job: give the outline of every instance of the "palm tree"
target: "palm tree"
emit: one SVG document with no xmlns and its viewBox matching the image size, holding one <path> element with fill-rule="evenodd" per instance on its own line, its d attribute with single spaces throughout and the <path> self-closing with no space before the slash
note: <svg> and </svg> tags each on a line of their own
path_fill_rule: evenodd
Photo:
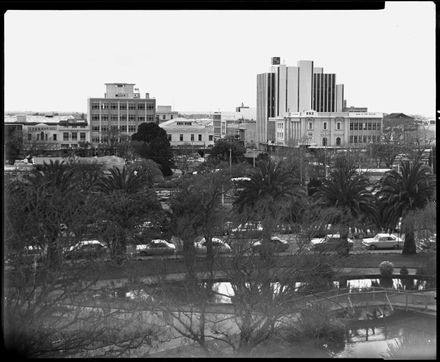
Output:
<svg viewBox="0 0 440 362">
<path fill-rule="evenodd" d="M 276 163 L 270 160 L 264 161 L 260 161 L 257 166 L 249 181 L 244 182 L 244 189 L 239 193 L 234 205 L 239 215 L 252 220 L 258 220 L 262 222 L 263 230 L 263 253 L 269 255 L 270 251 L 269 244 L 274 229 L 282 217 L 286 216 L 292 203 L 292 198 L 297 199 L 302 199 L 305 195 L 305 191 L 300 187 L 298 178 L 294 169 L 288 167 L 284 162 Z"/>
<path fill-rule="evenodd" d="M 20 217 L 27 220 L 29 229 L 34 230 L 34 235 L 33 239 L 39 237 L 39 241 L 47 250 L 47 263 L 50 269 L 57 269 L 61 264 L 61 256 L 62 248 L 61 241 L 59 237 L 62 230 L 62 224 L 68 224 L 73 220 L 77 220 L 78 216 L 81 212 L 81 206 L 82 194 L 77 192 L 77 184 L 74 180 L 74 170 L 68 165 L 63 162 L 56 161 L 52 161 L 36 167 L 29 175 L 24 176 L 24 181 L 16 192 L 19 192 L 23 198 L 23 215 Z"/>
<path fill-rule="evenodd" d="M 356 170 L 355 166 L 351 159 L 344 157 L 338 157 L 335 163 L 335 167 L 328 178 L 324 180 L 320 188 L 314 195 L 316 202 L 316 206 L 332 210 L 332 214 L 328 221 L 332 223 L 340 225 L 340 234 L 344 248 L 345 254 L 348 254 L 348 235 L 350 226 L 356 226 L 361 218 L 366 216 L 371 218 L 376 212 L 373 195 L 369 190 L 370 184 L 367 178 Z"/>
<path fill-rule="evenodd" d="M 106 194 L 110 194 L 116 190 L 121 190 L 129 194 L 135 193 L 139 191 L 146 186 L 147 180 L 145 174 L 135 169 L 129 169 L 124 166 L 121 171 L 118 167 L 114 166 L 110 171 L 110 174 L 103 177 L 101 179 L 97 184 L 97 189 L 102 192 Z"/>
<path fill-rule="evenodd" d="M 102 234 L 111 248 L 111 256 L 119 265 L 124 260 L 126 252 L 128 238 L 132 230 L 135 225 L 143 222 L 147 217 L 151 218 L 151 214 L 159 215 L 161 212 L 161 207 L 153 190 L 149 188 L 147 173 L 135 168 L 128 168 L 124 166 L 121 172 L 120 168 L 114 167 L 110 170 L 110 174 L 103 177 L 97 183 L 96 188 L 105 195 L 99 196 L 97 202 L 100 206 L 97 210 L 98 220 L 106 220 L 103 224 Z"/>
<path fill-rule="evenodd" d="M 425 207 L 434 196 L 436 180 L 429 167 L 417 161 L 404 161 L 400 163 L 400 172 L 393 170 L 388 172 L 382 180 L 379 193 L 379 197 L 384 207 L 382 211 L 390 229 L 394 229 L 399 219 L 402 218 L 402 230 L 405 234 L 405 239 L 402 254 L 415 254 L 416 250 L 413 219 L 411 216 L 414 212 Z"/>
</svg>

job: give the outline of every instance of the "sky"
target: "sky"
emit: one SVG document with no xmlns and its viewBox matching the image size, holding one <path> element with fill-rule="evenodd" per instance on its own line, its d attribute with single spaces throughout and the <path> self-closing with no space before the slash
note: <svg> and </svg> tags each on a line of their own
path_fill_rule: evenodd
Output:
<svg viewBox="0 0 440 362">
<path fill-rule="evenodd" d="M 106 82 L 135 83 L 143 98 L 146 92 L 156 99 L 156 105 L 171 105 L 175 111 L 190 112 L 234 111 L 242 102 L 247 106 L 256 107 L 256 75 L 270 71 L 270 57 L 279 56 L 286 65 L 295 66 L 298 60 L 313 60 L 315 66 L 324 67 L 324 72 L 335 73 L 337 83 L 345 84 L 345 97 L 349 106 L 367 107 L 372 112 L 419 114 L 431 117 L 435 116 L 435 5 L 431 2 L 387 2 L 384 10 L 354 11 L 335 10 L 327 11 L 263 11 L 251 10 L 235 11 L 217 10 L 201 11 L 7 11 L 5 15 L 5 73 L 4 93 L 5 111 L 30 111 L 87 112 L 87 97 L 104 97 Z"/>
</svg>

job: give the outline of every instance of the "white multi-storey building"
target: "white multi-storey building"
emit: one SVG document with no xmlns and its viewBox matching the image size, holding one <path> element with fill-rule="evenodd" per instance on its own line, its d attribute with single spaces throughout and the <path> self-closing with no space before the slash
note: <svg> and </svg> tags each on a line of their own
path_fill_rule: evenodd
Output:
<svg viewBox="0 0 440 362">
<path fill-rule="evenodd" d="M 371 143 L 380 142 L 382 134 L 383 124 L 383 113 L 359 112 L 352 113 L 348 112 L 318 112 L 311 110 L 304 112 L 291 112 L 287 116 L 270 118 L 269 121 L 274 124 L 275 134 L 275 144 L 283 146 L 298 147 L 296 146 L 305 145 L 319 147 L 352 147 L 365 146 Z"/>
<path fill-rule="evenodd" d="M 272 67 L 270 73 L 257 74 L 257 139 L 258 143 L 267 143 L 270 141 L 275 141 L 276 135 L 276 131 L 273 123 L 269 122 L 269 118 L 274 117 L 284 117 L 293 112 L 306 112 L 312 110 L 320 112 L 328 112 L 343 111 L 344 98 L 344 88 L 342 84 L 336 85 L 336 75 L 324 73 L 322 67 L 314 67 L 314 62 L 307 60 L 301 60 L 297 62 L 297 66 L 288 66 L 281 64 L 277 56 L 272 59 Z"/>
<path fill-rule="evenodd" d="M 156 100 L 149 97 L 149 93 L 145 93 L 145 98 L 141 98 L 140 94 L 133 84 L 129 83 L 106 83 L 106 92 L 103 98 L 88 98 L 88 119 L 90 123 L 91 131 L 91 141 L 93 145 L 115 142 L 130 138 L 132 134 L 136 133 L 138 126 L 142 123 L 156 121 Z"/>
<path fill-rule="evenodd" d="M 166 131 L 171 146 L 183 146 L 190 145 L 200 147 L 207 147 L 214 144 L 214 138 L 213 119 L 198 119 L 174 118 L 174 119 L 161 123 L 158 125 Z"/>
</svg>

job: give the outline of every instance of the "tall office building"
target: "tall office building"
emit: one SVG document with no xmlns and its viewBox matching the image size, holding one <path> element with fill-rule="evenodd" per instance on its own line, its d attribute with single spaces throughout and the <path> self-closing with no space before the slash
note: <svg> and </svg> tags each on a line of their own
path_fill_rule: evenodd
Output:
<svg viewBox="0 0 440 362">
<path fill-rule="evenodd" d="M 268 123 L 268 119 L 275 116 L 275 73 L 264 73 L 257 75 L 257 131 L 256 131 L 258 143 L 267 143 L 273 131 L 269 128 L 273 126 Z"/>
<path fill-rule="evenodd" d="M 337 84 L 336 87 L 336 112 L 341 112 L 345 111 L 345 107 L 344 90 L 344 85 L 342 84 Z"/>
<path fill-rule="evenodd" d="M 281 64 L 279 57 L 272 57 L 272 63 L 271 72 L 257 75 L 257 141 L 259 144 L 271 141 L 275 141 L 275 129 L 272 122 L 268 122 L 269 117 L 283 117 L 293 112 L 304 112 L 314 110 L 320 112 L 334 112 L 343 110 L 344 86 L 336 84 L 336 75 L 324 73 L 322 67 L 314 67 L 314 62 L 309 60 L 301 60 L 297 62 L 297 66 L 288 66 Z"/>
<path fill-rule="evenodd" d="M 313 107 L 312 109 L 318 112 L 335 112 L 336 100 L 336 83 L 335 85 L 336 75 L 334 74 L 328 74 L 320 72 L 313 75 L 314 94 L 313 97 Z"/>
<path fill-rule="evenodd" d="M 149 97 L 149 93 L 145 93 L 145 98 L 141 98 L 138 89 L 134 88 L 134 84 L 126 83 L 106 83 L 106 92 L 103 98 L 88 98 L 88 119 L 90 123 L 91 133 L 90 138 L 92 144 L 96 145 L 102 143 L 111 143 L 130 138 L 132 134 L 136 133 L 139 124 L 146 122 L 155 122 L 156 104 L 156 100 Z"/>
</svg>

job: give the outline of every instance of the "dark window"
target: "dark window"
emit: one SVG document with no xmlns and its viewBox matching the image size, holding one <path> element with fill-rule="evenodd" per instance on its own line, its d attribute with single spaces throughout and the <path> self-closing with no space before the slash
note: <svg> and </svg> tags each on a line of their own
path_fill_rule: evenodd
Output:
<svg viewBox="0 0 440 362">
<path fill-rule="evenodd" d="M 179 136 L 180 141 L 183 141 L 183 134 L 180 134 L 180 138 Z"/>
<path fill-rule="evenodd" d="M 138 121 L 141 122 L 145 122 L 145 117 L 143 116 L 138 116 Z"/>
<path fill-rule="evenodd" d="M 73 140 L 77 140 L 77 133 L 76 132 L 72 132 L 71 135 L 71 139 Z"/>
<path fill-rule="evenodd" d="M 102 109 L 109 109 L 109 104 L 108 103 L 104 103 L 100 106 L 102 106 Z"/>
<path fill-rule="evenodd" d="M 342 138 L 338 137 L 336 139 L 336 145 L 339 146 L 341 145 L 341 139 Z"/>
<path fill-rule="evenodd" d="M 86 137 L 86 133 L 84 132 L 80 132 L 80 140 L 85 141 Z"/>
<path fill-rule="evenodd" d="M 353 136 L 351 135 L 349 139 L 349 142 L 352 143 L 353 143 Z"/>
<path fill-rule="evenodd" d="M 119 109 L 122 110 L 126 110 L 127 108 L 127 107 L 126 103 L 122 103 L 119 105 Z"/>
<path fill-rule="evenodd" d="M 99 131 L 99 126 L 93 126 L 92 129 L 92 131 Z"/>
<path fill-rule="evenodd" d="M 368 126 L 367 124 L 368 130 L 372 130 L 372 126 L 371 122 L 368 122 Z"/>
<path fill-rule="evenodd" d="M 69 133 L 68 132 L 64 132 L 63 135 L 63 141 L 65 141 L 69 140 Z"/>
<path fill-rule="evenodd" d="M 135 110 L 136 108 L 136 104 L 132 103 L 129 103 L 128 108 L 130 110 Z"/>
<path fill-rule="evenodd" d="M 149 122 L 153 122 L 154 120 L 154 116 L 150 115 L 147 116 L 147 121 Z"/>
<path fill-rule="evenodd" d="M 53 141 L 57 141 L 57 134 L 53 134 Z"/>
<path fill-rule="evenodd" d="M 99 121 L 99 115 L 92 115 L 92 121 Z"/>
<path fill-rule="evenodd" d="M 111 121 L 117 121 L 118 119 L 119 118 L 115 115 L 112 115 L 111 117 Z"/>
<path fill-rule="evenodd" d="M 209 141 L 212 141 L 213 139 L 213 135 L 209 135 Z"/>
<path fill-rule="evenodd" d="M 322 140 L 322 144 L 323 146 L 327 146 L 327 139 L 325 136 Z"/>
<path fill-rule="evenodd" d="M 91 108 L 94 109 L 99 109 L 99 103 L 92 103 Z"/>
<path fill-rule="evenodd" d="M 135 115 L 129 115 L 129 121 L 135 121 L 135 117 L 136 119 Z"/>
<path fill-rule="evenodd" d="M 120 117 L 120 121 L 126 121 L 127 120 L 127 116 L 125 115 L 121 115 Z"/>
<path fill-rule="evenodd" d="M 200 133 L 198 136 L 198 141 L 202 141 L 202 136 Z"/>
<path fill-rule="evenodd" d="M 116 108 L 117 110 L 117 103 L 111 103 L 111 109 L 115 110 Z"/>
<path fill-rule="evenodd" d="M 353 122 L 350 122 L 350 130 L 353 130 Z"/>
<path fill-rule="evenodd" d="M 108 121 L 108 116 L 107 115 L 103 115 L 101 119 L 103 120 L 101 121 Z"/>
<path fill-rule="evenodd" d="M 168 137 L 168 141 L 172 141 L 172 136 L 173 135 L 169 134 L 166 136 Z"/>
<path fill-rule="evenodd" d="M 137 108 L 139 110 L 145 110 L 145 104 L 143 103 L 138 103 Z"/>
<path fill-rule="evenodd" d="M 126 132 L 127 130 L 127 126 L 126 125 L 122 125 L 120 128 L 121 132 Z"/>
<path fill-rule="evenodd" d="M 191 134 L 191 141 L 194 141 L 194 134 Z"/>
</svg>

